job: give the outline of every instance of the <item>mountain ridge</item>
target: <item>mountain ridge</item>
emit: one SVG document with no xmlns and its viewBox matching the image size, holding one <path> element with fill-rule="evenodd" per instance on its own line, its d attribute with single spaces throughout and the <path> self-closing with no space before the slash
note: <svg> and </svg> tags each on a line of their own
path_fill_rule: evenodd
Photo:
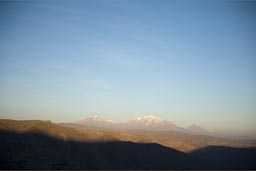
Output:
<svg viewBox="0 0 256 171">
<path fill-rule="evenodd" d="M 129 132 L 118 132 L 107 130 L 82 129 L 72 128 L 46 121 L 27 121 L 5 120 L 0 120 L 0 169 L 21 169 L 25 170 L 30 169 L 45 169 L 49 170 L 60 169 L 64 170 L 71 169 L 101 170 L 122 169 L 143 170 L 147 169 L 151 170 L 168 169 L 241 169 L 256 169 L 256 165 L 254 161 L 256 160 L 256 149 L 252 147 L 244 146 L 231 147 L 231 142 L 216 144 L 217 138 L 212 138 L 214 145 L 209 143 L 187 152 L 181 151 L 177 148 L 174 148 L 174 144 L 163 143 L 166 139 L 173 140 L 177 140 L 178 144 L 184 142 L 186 146 L 200 144 L 208 140 L 206 136 L 196 136 L 178 132 L 162 131 L 154 131 L 144 130 Z M 159 141 L 154 141 L 155 137 Z M 224 146 L 229 144 L 229 147 Z"/>
<path fill-rule="evenodd" d="M 183 128 L 179 126 L 168 120 L 162 119 L 156 116 L 152 115 L 148 115 L 140 117 L 138 117 L 127 122 L 117 123 L 119 122 L 114 122 L 101 116 L 97 115 L 93 115 L 89 117 L 82 120 L 77 121 L 74 123 L 87 126 L 91 126 L 100 128 L 119 129 L 142 129 L 158 131 L 176 131 L 185 132 L 193 134 L 204 135 L 208 134 L 209 132 L 202 128 L 198 126 L 196 128 L 192 127 Z"/>
</svg>

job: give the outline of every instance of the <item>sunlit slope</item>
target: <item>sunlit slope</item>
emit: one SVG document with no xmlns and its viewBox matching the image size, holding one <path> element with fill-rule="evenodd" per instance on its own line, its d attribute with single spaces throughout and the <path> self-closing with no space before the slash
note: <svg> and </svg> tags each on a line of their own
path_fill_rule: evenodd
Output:
<svg viewBox="0 0 256 171">
<path fill-rule="evenodd" d="M 83 126 L 75 124 L 55 124 L 49 121 L 31 120 L 26 121 L 4 120 L 0 120 L 0 130 L 3 130 L 15 133 L 24 133 L 28 132 L 41 133 L 48 136 L 58 139 L 67 141 L 88 142 L 96 142 L 119 141 L 129 141 L 137 143 L 156 143 L 185 152 L 189 152 L 197 149 L 211 145 L 219 146 L 240 147 L 256 147 L 256 143 L 250 141 L 234 140 L 211 137 L 210 136 L 194 135 L 176 131 L 159 131 L 137 130 L 109 130 L 97 129 Z"/>
<path fill-rule="evenodd" d="M 92 169 L 102 170 L 117 169 L 138 169 L 142 170 L 147 169 L 186 169 L 189 163 L 189 158 L 187 154 L 155 143 L 138 143 L 115 140 L 110 134 L 99 131 L 81 131 L 66 127 L 59 126 L 47 121 L 21 121 L 1 120 L 0 123 L 0 169 L 20 169 L 24 170 L 31 169 L 45 169 L 49 170 L 62 169 L 66 170 L 73 169 L 83 169 L 87 170 Z"/>
<path fill-rule="evenodd" d="M 256 141 L 234 140 L 219 138 L 209 136 L 199 135 L 194 135 L 182 132 L 176 131 L 153 131 L 138 129 L 124 129 L 120 130 L 114 129 L 106 129 L 91 127 L 86 126 L 77 124 L 60 124 L 63 126 L 74 128 L 80 132 L 85 132 L 89 134 L 93 134 L 96 133 L 102 135 L 106 135 L 106 137 L 110 137 L 116 139 L 124 141 L 157 143 L 169 147 L 174 148 L 181 151 L 185 152 L 189 152 L 206 146 L 213 145 L 219 146 L 240 147 L 256 147 Z"/>
<path fill-rule="evenodd" d="M 55 124 L 49 121 L 33 120 L 15 121 L 17 120 L 6 120 L 2 119 L 1 121 L 0 119 L 0 130 L 6 131 L 14 133 L 24 133 L 28 132 L 39 133 L 58 139 L 63 140 L 68 140 L 81 142 L 86 141 L 84 142 L 105 141 L 115 140 L 116 139 L 110 135 L 107 135 L 105 132 L 93 130 L 87 131 L 66 127 Z"/>
</svg>

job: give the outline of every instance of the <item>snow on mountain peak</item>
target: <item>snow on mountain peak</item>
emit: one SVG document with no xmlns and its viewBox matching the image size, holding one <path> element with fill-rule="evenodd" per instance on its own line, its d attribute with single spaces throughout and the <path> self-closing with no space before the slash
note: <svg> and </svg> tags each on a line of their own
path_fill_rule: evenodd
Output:
<svg viewBox="0 0 256 171">
<path fill-rule="evenodd" d="M 87 118 L 86 120 L 94 121 L 101 122 L 107 122 L 112 123 L 112 121 L 104 118 L 104 117 L 98 115 L 94 115 L 92 116 Z"/>
<path fill-rule="evenodd" d="M 138 122 L 142 122 L 146 125 L 152 124 L 156 124 L 161 122 L 164 121 L 160 118 L 152 115 L 147 115 L 149 116 L 139 117 L 134 119 L 133 121 Z"/>
<path fill-rule="evenodd" d="M 114 123 L 110 120 L 106 119 L 103 117 L 99 115 L 94 115 L 84 119 L 76 122 L 76 123 L 84 125 L 97 127 L 106 128 L 130 128 L 154 130 L 160 131 L 158 130 L 168 130 L 193 132 L 193 133 L 202 132 L 201 128 L 195 125 L 192 125 L 192 126 L 185 129 L 178 126 L 171 122 L 172 121 L 164 120 L 154 115 L 150 115 L 139 117 L 134 119 L 129 122 L 120 124 L 118 123 Z"/>
<path fill-rule="evenodd" d="M 90 119 L 97 120 L 105 120 L 102 116 L 96 115 L 92 115 L 94 116 L 89 117 Z"/>
</svg>

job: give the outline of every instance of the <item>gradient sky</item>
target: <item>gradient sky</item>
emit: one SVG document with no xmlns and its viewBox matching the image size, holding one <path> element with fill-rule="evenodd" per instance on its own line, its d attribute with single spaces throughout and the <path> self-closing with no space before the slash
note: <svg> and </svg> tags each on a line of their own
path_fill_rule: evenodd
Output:
<svg viewBox="0 0 256 171">
<path fill-rule="evenodd" d="M 211 130 L 226 130 L 250 132 L 256 133 L 256 30 L 256 2 L 222 1 L 192 1 L 150 0 L 130 0 L 42 1 L 0 1 L 0 118 L 21 119 L 45 119 L 57 122 L 73 122 L 87 117 L 94 114 L 98 114 L 117 122 L 127 121 L 140 116 L 151 114 L 172 121 L 181 126 L 187 126 L 194 123 Z"/>
</svg>

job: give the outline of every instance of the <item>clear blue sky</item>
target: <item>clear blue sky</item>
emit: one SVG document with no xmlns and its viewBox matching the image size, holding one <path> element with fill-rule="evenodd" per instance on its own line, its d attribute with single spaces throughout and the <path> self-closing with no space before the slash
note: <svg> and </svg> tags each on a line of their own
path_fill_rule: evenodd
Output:
<svg viewBox="0 0 256 171">
<path fill-rule="evenodd" d="M 181 126 L 186 126 L 195 123 L 212 130 L 226 129 L 227 130 L 256 132 L 256 38 L 256 2 L 222 1 L 193 1 L 149 0 L 124 0 L 42 1 L 0 1 L 0 117 L 15 119 L 46 119 L 58 122 L 71 122 L 82 119 L 94 114 L 99 114 L 116 122 L 129 120 L 139 116 L 151 114 L 170 120 Z"/>
</svg>

